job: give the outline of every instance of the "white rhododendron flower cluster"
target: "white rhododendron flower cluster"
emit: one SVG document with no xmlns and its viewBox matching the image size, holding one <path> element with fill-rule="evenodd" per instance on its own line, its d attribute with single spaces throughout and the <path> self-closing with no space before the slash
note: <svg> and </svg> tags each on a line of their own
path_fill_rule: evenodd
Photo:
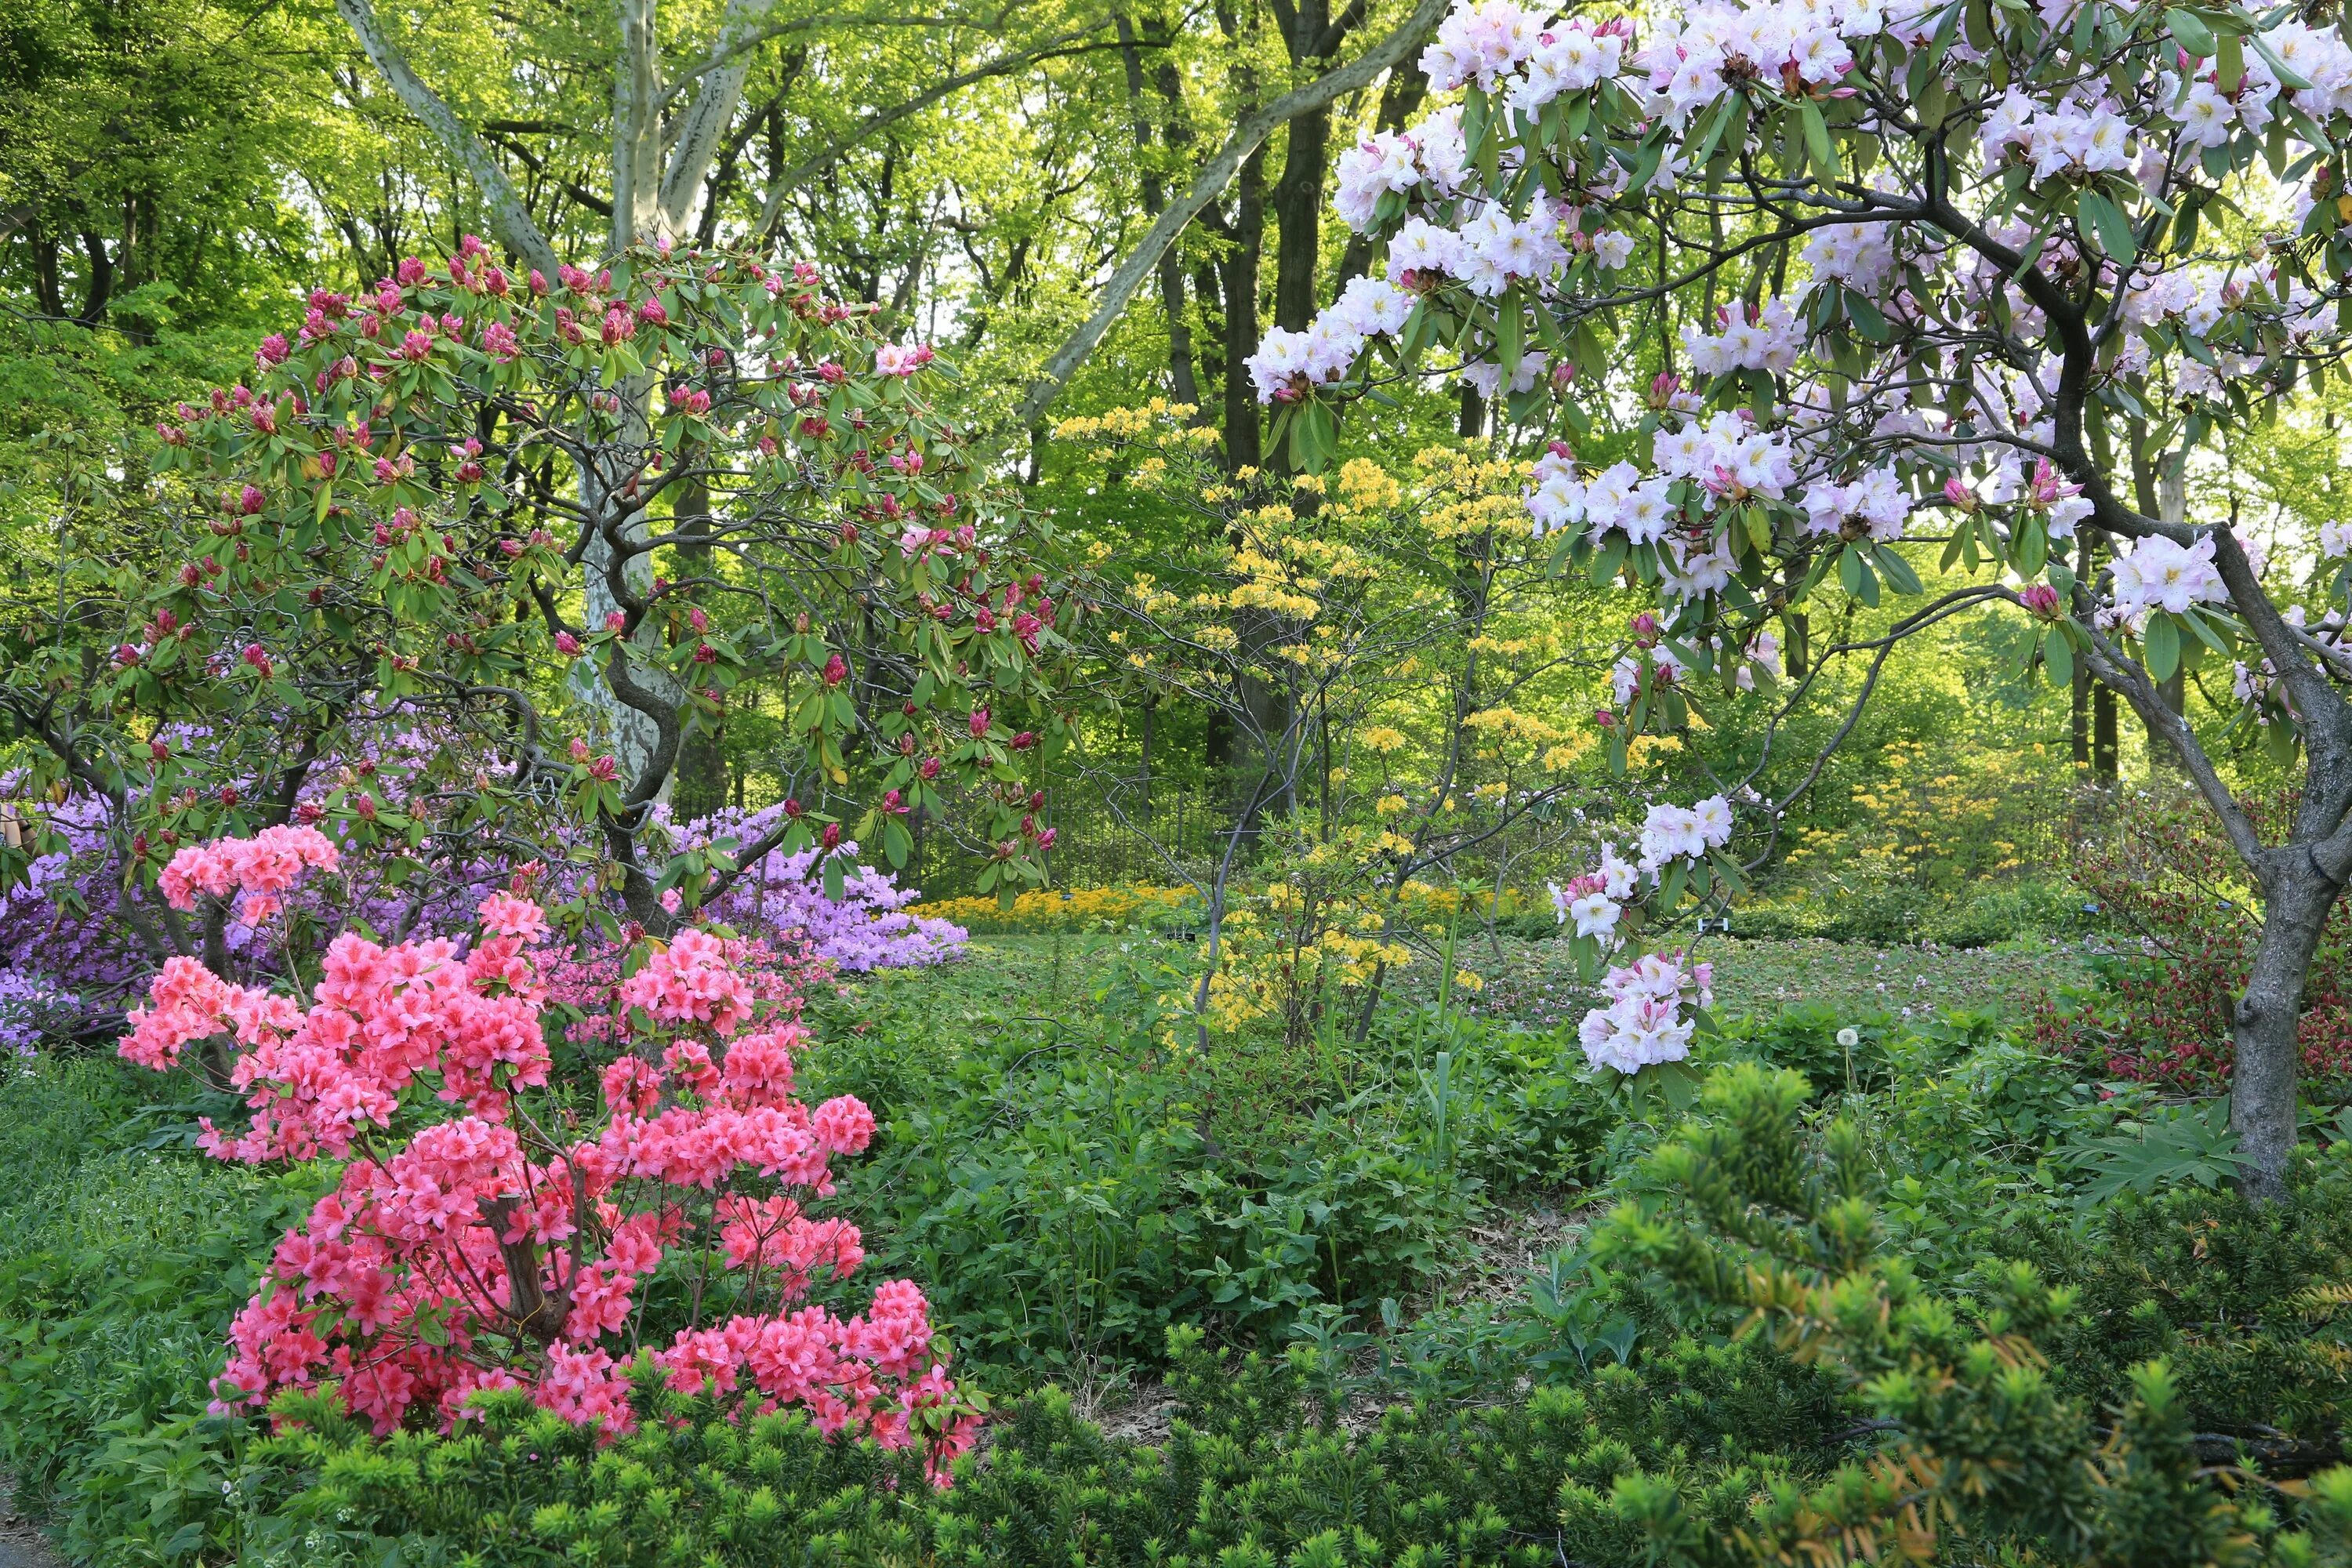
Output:
<svg viewBox="0 0 2352 1568">
<path fill-rule="evenodd" d="M 1611 968 L 1602 984 L 1609 1005 L 1589 1011 L 1580 1022 L 1578 1037 L 1590 1063 L 1630 1075 L 1645 1067 L 1680 1060 L 1688 1056 L 1696 1021 L 1685 1011 L 1686 1004 L 1705 1007 L 1712 1004 L 1712 964 L 1704 962 L 1685 968 L 1682 953 L 1650 953 L 1626 966 Z"/>
</svg>

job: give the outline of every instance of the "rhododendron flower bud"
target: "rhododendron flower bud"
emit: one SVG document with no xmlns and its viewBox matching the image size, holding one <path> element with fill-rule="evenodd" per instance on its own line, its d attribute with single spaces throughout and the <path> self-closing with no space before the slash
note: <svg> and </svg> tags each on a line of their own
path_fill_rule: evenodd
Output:
<svg viewBox="0 0 2352 1568">
<path fill-rule="evenodd" d="M 787 797 L 782 805 L 782 811 L 789 819 L 797 820 L 804 815 L 804 808 L 795 798 Z"/>
<path fill-rule="evenodd" d="M 1963 479 L 1956 476 L 1948 479 L 1943 488 L 1943 493 L 1948 501 L 1965 513 L 1974 513 L 1980 509 L 1981 502 L 1976 493 Z"/>
<path fill-rule="evenodd" d="M 266 500 L 264 493 L 255 486 L 249 484 L 243 487 L 239 498 L 240 510 L 246 515 L 257 515 L 263 510 Z"/>
<path fill-rule="evenodd" d="M 1601 727 L 1606 729 L 1615 727 L 1619 719 L 1612 710 L 1601 707 L 1595 711 L 1595 723 Z"/>
<path fill-rule="evenodd" d="M 821 671 L 821 679 L 828 688 L 838 687 L 846 677 L 847 668 L 841 655 L 836 652 L 831 655 Z"/>
<path fill-rule="evenodd" d="M 714 663 L 718 657 L 717 650 L 706 641 L 697 645 L 692 657 L 695 662 L 704 664 Z"/>
<path fill-rule="evenodd" d="M 1631 629 L 1637 646 L 1645 648 L 1653 647 L 1660 638 L 1660 626 L 1655 616 L 1648 611 L 1643 611 L 1632 617 Z"/>
<path fill-rule="evenodd" d="M 315 803 L 306 802 L 298 806 L 295 815 L 298 821 L 303 825 L 314 825 L 325 816 L 324 809 Z"/>
<path fill-rule="evenodd" d="M 627 616 L 624 611 L 614 610 L 607 613 L 604 623 L 605 631 L 616 635 L 625 631 Z"/>
<path fill-rule="evenodd" d="M 641 323 L 656 326 L 667 325 L 668 321 L 666 310 L 658 298 L 648 298 L 637 310 L 637 319 Z"/>
<path fill-rule="evenodd" d="M 918 774 L 927 782 L 935 780 L 939 777 L 943 766 L 942 759 L 935 756 L 927 756 L 918 765 Z"/>
<path fill-rule="evenodd" d="M 583 646 L 578 637 L 567 630 L 558 632 L 555 637 L 554 645 L 559 651 L 568 657 L 577 656 L 581 651 Z"/>
<path fill-rule="evenodd" d="M 990 728 L 991 715 L 986 708 L 974 708 L 971 713 L 968 721 L 969 733 L 975 738 L 984 737 Z"/>
<path fill-rule="evenodd" d="M 1038 848 L 1042 851 L 1050 849 L 1058 839 L 1058 828 L 1047 827 L 1037 833 L 1036 840 Z"/>
<path fill-rule="evenodd" d="M 824 826 L 822 835 L 823 847 L 828 852 L 837 849 L 842 842 L 842 830 L 839 823 L 827 823 Z"/>
<path fill-rule="evenodd" d="M 2019 596 L 2021 605 L 2031 613 L 2043 618 L 2056 618 L 2060 611 L 2061 600 L 2057 590 L 2050 584 L 2038 583 L 2028 585 L 2021 591 Z"/>
<path fill-rule="evenodd" d="M 584 741 L 575 738 L 569 742 L 569 752 L 574 763 L 585 763 L 590 755 L 590 751 Z"/>
<path fill-rule="evenodd" d="M 536 296 L 544 297 L 549 291 L 548 280 L 539 268 L 530 268 L 528 278 L 528 286 L 530 293 Z"/>
<path fill-rule="evenodd" d="M 1036 743 L 1036 737 L 1034 732 L 1024 731 L 1015 734 L 1012 741 L 1013 749 L 1019 751 L 1028 750 Z"/>
<path fill-rule="evenodd" d="M 354 796 L 353 806 L 358 816 L 369 822 L 375 822 L 377 816 L 377 806 L 371 794 L 362 792 Z"/>
<path fill-rule="evenodd" d="M 589 764 L 589 774 L 600 782 L 614 782 L 617 778 L 617 763 L 615 757 L 608 753 L 598 757 Z"/>
</svg>

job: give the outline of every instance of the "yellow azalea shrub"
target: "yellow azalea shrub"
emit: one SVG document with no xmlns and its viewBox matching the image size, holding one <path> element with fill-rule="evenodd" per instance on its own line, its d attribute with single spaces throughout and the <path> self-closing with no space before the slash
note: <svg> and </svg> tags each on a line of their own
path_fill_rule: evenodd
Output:
<svg viewBox="0 0 2352 1568">
<path fill-rule="evenodd" d="M 1853 813 L 1843 826 L 1808 828 L 1786 858 L 1789 871 L 1828 890 L 1851 891 L 1860 887 L 1904 880 L 1944 895 L 2053 862 L 2060 851 L 2053 834 L 2066 819 L 2074 781 L 2041 743 L 2008 748 L 1931 749 L 1923 742 L 1897 740 L 1882 748 L 1866 782 L 1852 788 Z"/>
<path fill-rule="evenodd" d="M 1008 909 L 993 897 L 958 897 L 926 900 L 909 907 L 908 912 L 916 916 L 946 920 L 977 931 L 1017 933 L 1083 931 L 1101 926 L 1129 927 L 1155 916 L 1171 913 L 1198 900 L 1191 889 L 1129 884 L 1104 888 L 1027 890 L 1017 895 Z"/>
</svg>

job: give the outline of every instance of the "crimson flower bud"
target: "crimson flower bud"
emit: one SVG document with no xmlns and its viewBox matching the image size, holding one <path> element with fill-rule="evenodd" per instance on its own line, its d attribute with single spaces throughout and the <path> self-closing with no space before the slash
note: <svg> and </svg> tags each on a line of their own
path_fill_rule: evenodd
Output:
<svg viewBox="0 0 2352 1568">
<path fill-rule="evenodd" d="M 1017 751 L 1024 751 L 1033 747 L 1036 742 L 1036 736 L 1031 731 L 1021 731 L 1014 736 L 1012 742 L 1013 748 Z"/>
<path fill-rule="evenodd" d="M 937 780 L 942 769 L 942 761 L 939 757 L 931 756 L 923 759 L 917 769 L 919 775 L 927 782 Z"/>
<path fill-rule="evenodd" d="M 829 852 L 836 849 L 842 842 L 842 831 L 839 823 L 829 823 L 824 826 L 822 836 L 823 847 Z"/>
</svg>

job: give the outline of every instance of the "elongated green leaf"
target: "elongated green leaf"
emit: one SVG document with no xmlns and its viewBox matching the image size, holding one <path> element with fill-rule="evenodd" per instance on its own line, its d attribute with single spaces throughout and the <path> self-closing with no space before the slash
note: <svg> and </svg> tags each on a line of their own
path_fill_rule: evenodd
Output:
<svg viewBox="0 0 2352 1568">
<path fill-rule="evenodd" d="M 2216 51 L 2216 41 L 2211 31 L 2202 20 L 2186 9 L 2173 6 L 2165 12 L 2166 22 L 2173 37 L 2186 51 L 2200 58 L 2211 58 Z"/>
<path fill-rule="evenodd" d="M 2044 659 L 2053 683 L 2059 686 L 2071 686 L 2074 679 L 2074 660 L 2072 647 L 2062 627 L 2053 625 L 2045 634 L 2042 645 Z"/>
<path fill-rule="evenodd" d="M 1810 99 L 1802 99 L 1798 105 L 1801 125 L 1809 151 L 1816 166 L 1825 177 L 1835 178 L 1841 172 L 1836 153 L 1824 119 L 1818 105 Z"/>
<path fill-rule="evenodd" d="M 2161 612 L 2151 614 L 2143 639 L 2146 666 L 2151 677 L 2159 681 L 2168 679 L 2179 667 L 2180 645 L 2178 627 L 2169 616 Z"/>
<path fill-rule="evenodd" d="M 2121 265 L 2129 266 L 2136 259 L 2137 248 L 2131 226 L 2126 217 L 2110 198 L 2096 187 L 2088 187 L 2080 194 L 2077 205 L 2078 216 L 2084 226 L 2095 235 L 2103 249 Z"/>
<path fill-rule="evenodd" d="M 1873 551 L 1873 559 L 1889 586 L 1899 594 L 1915 596 L 1924 591 L 1924 585 L 1907 561 L 1891 546 L 1880 545 Z"/>
</svg>

